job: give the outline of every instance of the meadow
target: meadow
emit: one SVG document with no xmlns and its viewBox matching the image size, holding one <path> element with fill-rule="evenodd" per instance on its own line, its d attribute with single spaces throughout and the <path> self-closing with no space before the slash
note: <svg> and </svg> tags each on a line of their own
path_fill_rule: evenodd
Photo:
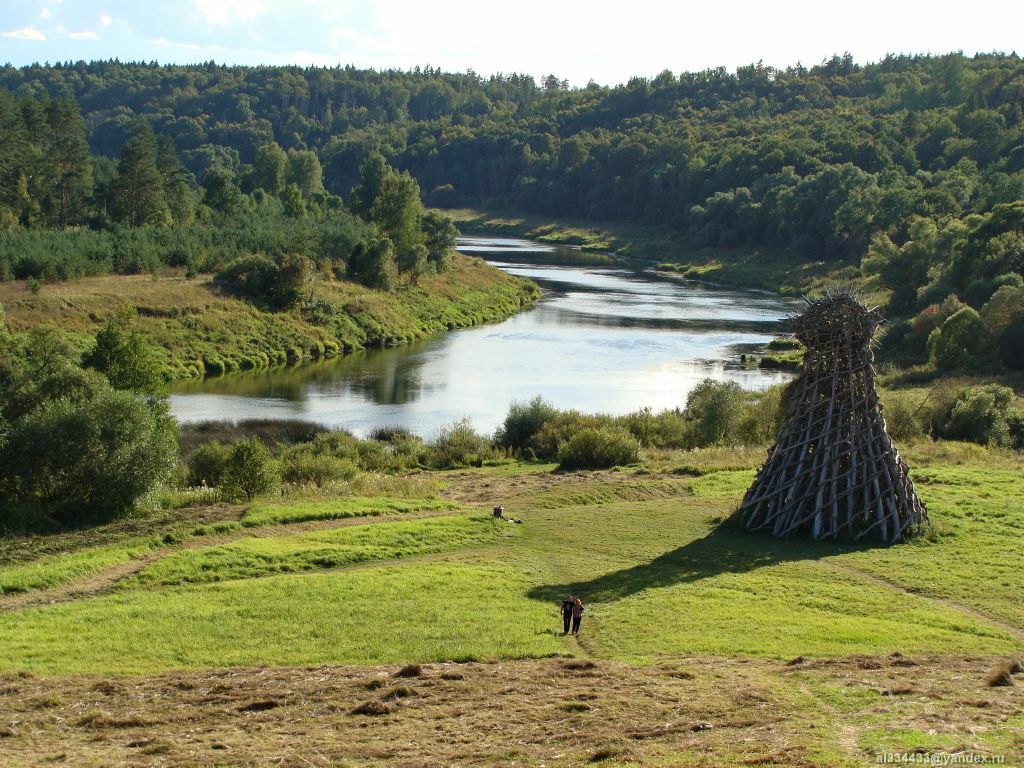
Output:
<svg viewBox="0 0 1024 768">
<path fill-rule="evenodd" d="M 960 444 L 920 442 L 905 450 L 934 525 L 928 537 L 890 548 L 779 540 L 739 533 L 727 519 L 753 476 L 760 453 L 717 449 L 652 452 L 641 465 L 603 472 L 554 472 L 551 464 L 517 463 L 432 473 L 441 488 L 437 498 L 291 496 L 242 506 L 223 504 L 135 522 L 134 534 L 97 546 L 103 529 L 57 534 L 37 549 L 9 539 L 0 546 L 0 581 L 18 593 L 0 596 L 1 698 L 0 732 L 16 766 L 33 762 L 32 745 L 60 740 L 76 763 L 203 764 L 207 761 L 298 764 L 284 738 L 289 729 L 318 734 L 321 764 L 430 765 L 441 762 L 642 765 L 861 765 L 881 751 L 962 751 L 1024 759 L 1022 685 L 992 688 L 985 682 L 993 667 L 1024 653 L 1019 544 L 1024 522 L 1020 453 Z M 562 636 L 557 604 L 570 592 L 588 605 L 579 637 Z M 498 502 L 524 525 L 493 520 L 489 508 Z M 467 723 L 437 729 L 459 712 Z M 242 738 L 256 727 L 260 740 Z"/>
</svg>

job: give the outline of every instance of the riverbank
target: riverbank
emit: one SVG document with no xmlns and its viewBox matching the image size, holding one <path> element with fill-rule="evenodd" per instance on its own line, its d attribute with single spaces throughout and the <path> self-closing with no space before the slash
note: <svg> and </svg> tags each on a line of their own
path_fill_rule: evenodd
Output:
<svg viewBox="0 0 1024 768">
<path fill-rule="evenodd" d="M 486 211 L 463 208 L 442 210 L 457 223 L 463 234 L 494 234 L 527 238 L 547 243 L 577 246 L 583 251 L 610 254 L 693 280 L 726 286 L 766 290 L 786 296 L 799 296 L 817 292 L 831 284 L 841 283 L 858 285 L 865 290 L 865 299 L 878 303 L 885 302 L 885 295 L 864 285 L 859 270 L 852 265 L 809 262 L 781 249 L 729 249 L 688 246 L 678 234 L 666 228 L 622 222 L 597 222 L 571 219 L 559 220 L 506 211 Z"/>
<path fill-rule="evenodd" d="M 0 283 L 0 299 L 11 331 L 23 332 L 45 324 L 57 325 L 85 347 L 96 330 L 125 304 L 137 310 L 137 326 L 160 351 L 169 379 L 184 379 L 326 358 L 369 347 L 398 345 L 448 330 L 502 320 L 534 304 L 541 294 L 532 282 L 508 275 L 475 258 L 454 254 L 450 271 L 421 278 L 416 284 L 406 283 L 393 292 L 376 291 L 348 281 L 320 280 L 315 284 L 316 311 L 270 312 L 214 290 L 210 276 L 105 276 L 43 285 L 35 293 L 22 281 Z"/>
</svg>

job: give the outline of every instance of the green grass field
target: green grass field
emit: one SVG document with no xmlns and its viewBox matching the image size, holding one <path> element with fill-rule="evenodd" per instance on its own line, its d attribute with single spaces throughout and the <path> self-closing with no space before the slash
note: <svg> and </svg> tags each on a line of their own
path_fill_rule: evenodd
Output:
<svg viewBox="0 0 1024 768">
<path fill-rule="evenodd" d="M 727 470 L 696 476 L 621 472 L 558 476 L 532 467 L 485 468 L 449 474 L 445 500 L 346 499 L 258 504 L 214 535 L 228 540 L 185 539 L 104 594 L 55 605 L 0 612 L 1 669 L 56 673 L 95 670 L 147 672 L 198 665 L 344 663 L 506 658 L 568 653 L 635 663 L 682 655 L 738 655 L 777 658 L 895 653 L 1005 654 L 1022 650 L 1024 572 L 1019 567 L 1019 545 L 1024 524 L 1020 467 L 987 468 L 966 450 L 967 464 L 924 463 L 915 473 L 939 534 L 890 549 L 788 541 L 740 534 L 724 523 L 752 478 L 752 470 Z M 132 557 L 135 549 L 122 545 L 7 566 L 1 573 L 6 589 L 44 588 Z M 569 591 L 589 605 L 578 644 L 557 636 L 557 602 Z M 458 513 L 460 496 L 473 495 L 483 482 L 523 527 L 486 520 L 488 504 L 461 505 L 477 515 Z M 702 459 L 701 452 L 673 454 L 683 472 Z M 190 629 L 187 653 L 181 633 L 182 623 Z M 670 454 L 653 458 L 661 466 L 673 461 Z"/>
<path fill-rule="evenodd" d="M 73 754 L 108 763 L 114 746 L 85 738 L 102 723 L 132 723 L 171 745 L 181 745 L 174 706 L 201 707 L 221 695 L 208 670 L 237 670 L 251 696 L 287 698 L 290 690 L 308 690 L 278 717 L 321 727 L 375 695 L 390 713 L 382 724 L 399 751 L 385 755 L 343 728 L 331 754 L 352 756 L 356 764 L 388 765 L 407 749 L 408 764 L 466 760 L 494 766 L 516 759 L 565 767 L 597 759 L 604 765 L 708 765 L 699 755 L 714 754 L 715 764 L 856 766 L 880 751 L 928 750 L 1024 756 L 1024 709 L 1018 687 L 988 689 L 983 679 L 994 660 L 1024 654 L 1022 457 L 1018 454 L 947 443 L 921 443 L 905 451 L 936 528 L 928 537 L 890 548 L 779 540 L 737 532 L 728 521 L 759 460 L 758 452 L 717 450 L 653 453 L 641 467 L 609 472 L 553 473 L 551 465 L 516 464 L 438 473 L 442 499 L 339 498 L 260 502 L 247 509 L 223 507 L 222 520 L 189 527 L 186 519 L 108 547 L 95 547 L 95 532 L 60 534 L 67 555 L 31 558 L 11 542 L 0 581 L 20 594 L 0 595 L 0 676 L 19 713 L 56 738 L 81 742 Z M 497 701 L 526 727 L 597 729 L 597 735 L 552 753 L 554 741 L 518 753 L 484 714 Z M 415 751 L 437 721 L 461 713 L 488 732 L 485 752 L 450 753 L 447 741 L 431 742 L 429 759 Z M 167 694 L 120 698 L 72 689 L 97 675 L 148 688 L 195 691 L 197 704 L 157 706 Z M 435 664 L 452 676 L 389 689 L 380 665 Z M 570 592 L 588 604 L 579 638 L 562 636 L 557 604 Z M 339 665 L 353 665 L 354 684 L 324 699 L 317 687 Z M 265 734 L 232 747 L 259 765 L 273 739 Z M 209 728 L 249 734 L 245 724 L 224 725 L 233 715 L 210 711 Z M 564 669 L 582 669 L 579 685 L 550 687 Z M 524 525 L 495 522 L 488 512 L 498 502 Z M 7 742 L 24 750 L 16 764 L 32 764 L 32 745 L 20 739 Z M 267 667 L 285 670 L 277 688 L 264 681 Z M 611 738 L 606 721 L 642 736 Z M 468 675 L 476 682 L 463 692 L 450 687 Z M 295 709 L 323 699 L 327 709 Z M 740 741 L 728 729 L 753 728 Z M 396 711 L 395 697 L 412 697 Z"/>
</svg>

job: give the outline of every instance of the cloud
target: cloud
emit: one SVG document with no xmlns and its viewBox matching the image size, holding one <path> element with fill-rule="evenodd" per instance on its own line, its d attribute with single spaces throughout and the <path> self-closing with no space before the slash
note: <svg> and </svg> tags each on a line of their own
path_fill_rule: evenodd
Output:
<svg viewBox="0 0 1024 768">
<path fill-rule="evenodd" d="M 29 26 L 17 30 L 9 31 L 0 33 L 2 37 L 21 40 L 40 41 L 44 41 L 47 39 L 45 34 L 41 31 L 33 27 Z"/>
<path fill-rule="evenodd" d="M 208 25 L 213 26 L 224 25 L 236 22 L 248 23 L 271 10 L 272 5 L 271 0 L 193 0 L 194 6 Z"/>
<path fill-rule="evenodd" d="M 68 37 L 73 40 L 84 41 L 95 40 L 99 39 L 99 35 L 95 32 L 91 31 L 80 31 L 78 32 L 72 32 L 68 33 Z"/>
<path fill-rule="evenodd" d="M 113 20 L 111 16 L 106 13 L 102 13 L 99 18 L 100 24 L 105 27 L 110 26 Z"/>
<path fill-rule="evenodd" d="M 152 40 L 153 44 L 162 47 L 169 47 L 190 50 L 198 50 L 201 46 L 196 44 L 174 41 L 165 38 L 159 37 Z"/>
</svg>

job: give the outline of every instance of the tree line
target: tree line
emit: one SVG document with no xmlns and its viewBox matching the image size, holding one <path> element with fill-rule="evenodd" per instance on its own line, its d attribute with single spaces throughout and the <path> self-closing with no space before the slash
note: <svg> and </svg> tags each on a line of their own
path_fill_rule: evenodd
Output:
<svg viewBox="0 0 1024 768">
<path fill-rule="evenodd" d="M 377 152 L 364 159 L 350 210 L 342 198 L 325 190 L 316 150 L 283 150 L 274 140 L 258 147 L 253 161 L 240 175 L 224 167 L 211 167 L 199 179 L 184 166 L 171 136 L 155 132 L 148 117 L 138 117 L 115 159 L 91 154 L 82 113 L 71 98 L 17 97 L 0 89 L 0 129 L 6 139 L 0 147 L 0 279 L 58 280 L 110 273 L 134 273 L 179 266 L 190 272 L 219 272 L 218 284 L 230 291 L 278 308 L 293 306 L 306 294 L 298 289 L 320 273 L 357 280 L 371 287 L 390 290 L 402 275 L 414 280 L 427 271 L 443 271 L 457 231 L 447 217 L 423 209 L 418 183 L 406 172 L 398 172 Z"/>
</svg>

